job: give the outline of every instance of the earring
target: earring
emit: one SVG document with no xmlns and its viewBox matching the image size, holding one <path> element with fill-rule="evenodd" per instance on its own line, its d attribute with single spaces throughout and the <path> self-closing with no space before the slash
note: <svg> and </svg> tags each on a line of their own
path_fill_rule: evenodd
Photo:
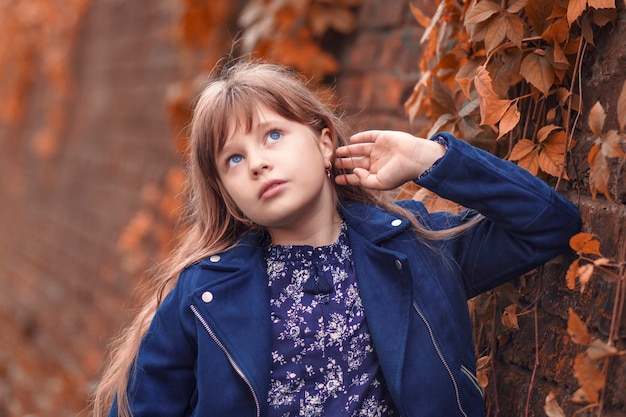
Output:
<svg viewBox="0 0 626 417">
<path fill-rule="evenodd" d="M 332 164 L 329 160 L 327 167 L 326 168 L 326 174 L 329 179 L 333 178 L 332 177 Z"/>
</svg>

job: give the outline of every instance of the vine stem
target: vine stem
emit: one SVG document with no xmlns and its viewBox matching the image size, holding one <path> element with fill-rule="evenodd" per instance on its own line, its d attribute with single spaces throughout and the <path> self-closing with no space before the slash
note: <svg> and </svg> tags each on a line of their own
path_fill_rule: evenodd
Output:
<svg viewBox="0 0 626 417">
<path fill-rule="evenodd" d="M 586 406 L 580 409 L 573 413 L 571 417 L 574 417 L 581 413 L 586 411 L 590 409 L 597 408 L 599 404 L 595 403 Z"/>
<path fill-rule="evenodd" d="M 614 345 L 619 338 L 619 330 L 621 326 L 621 319 L 623 314 L 626 295 L 626 269 L 624 265 L 624 258 L 626 257 L 626 253 L 621 253 L 622 261 L 620 262 L 619 277 L 617 281 L 617 287 L 615 292 L 615 296 L 608 340 L 608 345 Z M 598 417 L 602 416 L 603 409 L 606 390 L 606 382 L 610 365 L 611 358 L 607 358 L 604 362 L 603 371 L 603 375 L 605 379 L 605 386 L 602 391 L 598 411 Z"/>
<path fill-rule="evenodd" d="M 532 392 L 537 370 L 540 364 L 539 355 L 539 335 L 538 312 L 538 308 L 539 300 L 537 300 L 533 306 L 534 318 L 534 325 L 535 347 L 535 361 L 528 390 L 525 408 L 525 417 L 529 417 L 529 413 L 531 397 Z"/>
<path fill-rule="evenodd" d="M 566 159 L 568 154 L 571 149 L 571 145 L 573 138 L 573 132 L 580 117 L 580 108 L 577 110 L 575 119 L 573 123 L 569 121 L 572 111 L 572 98 L 574 85 L 577 84 L 573 81 L 578 80 L 579 101 L 582 107 L 582 77 L 580 76 L 583 59 L 586 49 L 587 43 L 583 36 L 581 39 L 581 43 L 578 49 L 572 77 L 572 82 L 569 89 L 569 95 L 567 99 L 568 103 L 568 109 L 567 113 L 568 117 L 567 123 L 565 123 L 566 135 L 565 147 L 563 155 L 563 162 L 561 167 L 561 171 L 554 189 L 558 189 L 563 176 L 563 174 L 566 168 Z"/>
</svg>

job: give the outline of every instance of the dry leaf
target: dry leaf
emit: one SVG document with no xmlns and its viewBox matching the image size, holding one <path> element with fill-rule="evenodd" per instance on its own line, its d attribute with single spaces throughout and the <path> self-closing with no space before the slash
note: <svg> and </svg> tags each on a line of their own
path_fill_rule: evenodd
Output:
<svg viewBox="0 0 626 417">
<path fill-rule="evenodd" d="M 527 0 L 513 0 L 509 2 L 508 3 L 507 12 L 513 14 L 520 12 L 526 5 Z"/>
<path fill-rule="evenodd" d="M 550 392 L 545 400 L 544 410 L 547 417 L 566 417 L 564 412 L 558 403 L 558 402 L 554 393 Z"/>
<path fill-rule="evenodd" d="M 424 44 L 428 40 L 430 39 L 431 32 L 436 28 L 442 15 L 445 8 L 446 2 L 442 1 L 434 15 L 430 20 L 429 25 L 425 26 L 425 30 L 420 40 L 420 44 Z"/>
<path fill-rule="evenodd" d="M 564 53 L 567 54 L 571 54 L 576 53 L 567 48 L 573 48 L 575 52 L 576 50 L 573 45 L 577 42 L 572 41 L 572 38 L 569 38 L 570 34 L 569 26 L 567 22 L 566 18 L 560 18 L 555 21 L 549 26 L 546 29 L 541 35 L 542 39 L 543 39 L 552 44 L 558 44 L 560 45 L 565 44 Z"/>
<path fill-rule="evenodd" d="M 512 161 L 517 161 L 527 156 L 534 151 L 537 145 L 529 139 L 520 139 L 515 145 L 512 150 L 511 154 L 508 158 Z"/>
<path fill-rule="evenodd" d="M 528 82 L 539 90 L 543 95 L 547 96 L 551 87 L 554 83 L 555 77 L 555 73 L 549 58 L 546 55 L 544 50 L 536 49 L 535 51 L 527 54 L 522 61 L 520 68 L 520 71 L 522 75 Z"/>
<path fill-rule="evenodd" d="M 578 315 L 574 312 L 572 308 L 569 308 L 568 311 L 569 314 L 567 331 L 573 342 L 577 344 L 586 345 L 589 343 L 590 337 L 587 329 L 585 325 Z"/>
<path fill-rule="evenodd" d="M 510 306 L 506 307 L 502 316 L 501 321 L 504 326 L 509 329 L 515 330 L 519 330 L 519 325 L 518 321 L 517 310 L 520 307 L 516 304 L 511 304 Z"/>
<path fill-rule="evenodd" d="M 498 139 L 499 139 L 518 125 L 521 117 L 521 113 L 518 109 L 517 103 L 513 103 L 508 109 L 503 116 L 498 126 L 499 130 Z"/>
<path fill-rule="evenodd" d="M 556 177 L 561 176 L 565 179 L 569 179 L 564 169 L 565 157 L 568 150 L 567 137 L 564 131 L 560 130 L 549 136 L 546 140 L 541 143 L 542 147 L 542 153 L 545 158 L 540 159 L 540 167 L 545 172 Z M 576 142 L 572 141 L 570 146 L 574 146 Z"/>
<path fill-rule="evenodd" d="M 602 266 L 609 265 L 611 261 L 610 259 L 606 258 L 598 258 L 592 263 L 596 266 Z"/>
<path fill-rule="evenodd" d="M 573 290 L 575 289 L 576 283 L 576 279 L 578 275 L 579 264 L 579 260 L 578 259 L 571 263 L 566 274 L 566 284 L 568 289 Z"/>
<path fill-rule="evenodd" d="M 615 9 L 616 5 L 614 0 L 588 0 L 588 6 L 597 9 Z"/>
<path fill-rule="evenodd" d="M 613 130 L 609 130 L 602 138 L 602 144 L 601 149 L 602 155 L 606 158 L 614 158 L 621 157 L 625 159 L 626 155 L 622 149 L 620 143 L 620 137 L 617 131 Z"/>
<path fill-rule="evenodd" d="M 598 100 L 590 110 L 588 123 L 591 131 L 598 137 L 602 137 L 603 126 L 604 126 L 606 115 L 604 110 L 602 106 Z"/>
<path fill-rule="evenodd" d="M 596 143 L 592 147 L 588 156 L 588 162 L 590 167 L 589 180 L 590 191 L 593 199 L 596 198 L 597 191 L 602 192 L 608 201 L 613 201 L 608 188 L 608 182 L 610 177 L 610 173 L 606 159 L 600 149 L 601 147 L 601 143 Z"/>
<path fill-rule="evenodd" d="M 506 36 L 518 49 L 522 50 L 522 43 L 524 35 L 524 22 L 521 18 L 516 15 L 507 13 L 504 20 L 506 31 Z"/>
<path fill-rule="evenodd" d="M 542 35 L 550 25 L 548 18 L 550 16 L 554 6 L 552 1 L 540 0 L 528 0 L 525 7 L 526 15 L 531 26 L 537 35 Z"/>
<path fill-rule="evenodd" d="M 431 71 L 427 71 L 422 74 L 420 80 L 416 84 L 411 95 L 404 104 L 405 112 L 407 115 L 411 124 L 419 112 L 427 89 L 431 79 Z"/>
<path fill-rule="evenodd" d="M 492 1 L 488 0 L 484 0 L 479 2 L 474 3 L 468 12 L 466 16 L 464 21 L 466 25 L 471 25 L 485 22 L 486 21 L 495 14 L 501 11 L 500 5 Z"/>
<path fill-rule="evenodd" d="M 622 90 L 619 97 L 617 105 L 617 114 L 619 125 L 621 131 L 626 131 L 626 80 L 622 86 Z"/>
<path fill-rule="evenodd" d="M 568 4 L 567 11 L 567 19 L 571 28 L 573 22 L 575 22 L 582 14 L 586 10 L 587 4 L 587 0 L 570 0 Z"/>
<path fill-rule="evenodd" d="M 430 18 L 423 14 L 420 8 L 415 6 L 411 1 L 409 5 L 411 11 L 413 15 L 416 20 L 421 26 L 425 28 L 429 26 L 431 22 L 431 18 Z"/>
<path fill-rule="evenodd" d="M 605 381 L 604 377 L 593 361 L 588 357 L 586 353 L 580 353 L 575 357 L 574 368 L 574 376 L 577 378 L 580 388 L 573 396 L 572 401 L 579 402 L 583 402 L 596 403 L 599 398 L 599 391 L 604 387 Z"/>
<path fill-rule="evenodd" d="M 580 283 L 581 289 L 579 290 L 583 293 L 593 273 L 595 268 L 592 263 L 588 263 L 583 265 L 579 267 L 578 272 L 578 278 Z"/>
<path fill-rule="evenodd" d="M 616 347 L 608 345 L 608 344 L 596 338 L 587 349 L 587 355 L 590 359 L 595 360 L 599 360 L 608 357 L 617 355 L 618 351 Z"/>
<path fill-rule="evenodd" d="M 573 250 L 580 253 L 588 242 L 595 239 L 594 235 L 588 233 L 580 232 L 571 237 L 569 241 L 569 245 Z"/>
<path fill-rule="evenodd" d="M 485 66 L 478 66 L 474 80 L 475 86 L 479 97 L 481 120 L 481 124 L 493 125 L 499 122 L 511 103 L 511 100 L 503 100 L 498 97 L 493 90 L 491 78 Z"/>
<path fill-rule="evenodd" d="M 539 153 L 537 147 L 532 152 L 527 155 L 519 160 L 518 163 L 519 166 L 525 169 L 532 174 L 536 176 L 539 171 Z"/>
<path fill-rule="evenodd" d="M 488 386 L 489 382 L 488 378 L 487 373 L 488 366 L 491 360 L 491 355 L 480 357 L 477 361 L 477 371 L 476 375 L 478 382 L 479 386 L 484 389 Z"/>
</svg>

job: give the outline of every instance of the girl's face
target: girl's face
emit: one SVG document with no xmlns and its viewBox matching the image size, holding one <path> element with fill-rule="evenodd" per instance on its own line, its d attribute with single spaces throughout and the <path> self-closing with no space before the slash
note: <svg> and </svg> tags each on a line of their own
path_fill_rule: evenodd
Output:
<svg viewBox="0 0 626 417">
<path fill-rule="evenodd" d="M 260 108 L 249 132 L 245 132 L 240 129 L 235 130 L 227 140 L 216 161 L 219 176 L 227 192 L 245 216 L 255 223 L 266 228 L 276 243 L 276 236 L 287 237 L 318 230 L 337 216 L 333 184 L 325 173 L 334 153 L 334 145 L 327 128 L 318 133 L 306 125 L 289 120 L 266 108 Z"/>
</svg>

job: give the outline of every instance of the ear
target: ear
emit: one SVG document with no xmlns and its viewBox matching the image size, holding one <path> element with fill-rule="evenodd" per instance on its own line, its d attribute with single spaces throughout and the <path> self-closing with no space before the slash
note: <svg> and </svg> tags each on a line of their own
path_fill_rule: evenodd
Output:
<svg viewBox="0 0 626 417">
<path fill-rule="evenodd" d="M 324 128 L 321 133 L 319 140 L 319 146 L 321 151 L 327 162 L 330 160 L 331 162 L 335 152 L 335 143 L 334 139 L 331 134 L 330 128 Z"/>
</svg>

